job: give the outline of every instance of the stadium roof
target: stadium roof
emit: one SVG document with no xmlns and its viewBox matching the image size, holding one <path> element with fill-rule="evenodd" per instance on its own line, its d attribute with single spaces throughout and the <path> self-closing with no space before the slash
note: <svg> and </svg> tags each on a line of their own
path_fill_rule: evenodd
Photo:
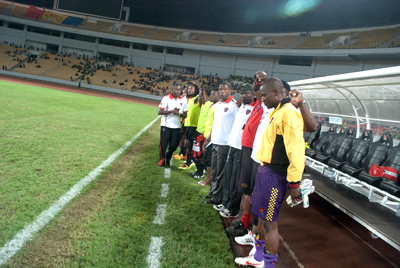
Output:
<svg viewBox="0 0 400 268">
<path fill-rule="evenodd" d="M 178 28 L 192 30 L 199 30 L 232 33 L 267 33 L 300 32 L 357 28 L 400 24 L 400 17 L 397 13 L 400 9 L 400 1 L 396 0 L 252 0 L 246 1 L 240 0 L 124 0 L 124 6 L 130 7 L 130 22 L 155 26 Z M 54 0 L 13 0 L 23 4 L 30 4 L 41 7 L 52 8 Z"/>
</svg>

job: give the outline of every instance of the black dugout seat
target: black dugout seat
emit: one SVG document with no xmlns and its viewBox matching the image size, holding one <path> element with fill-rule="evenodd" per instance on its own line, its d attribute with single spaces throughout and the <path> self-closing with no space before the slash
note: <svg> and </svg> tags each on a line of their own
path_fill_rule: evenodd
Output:
<svg viewBox="0 0 400 268">
<path fill-rule="evenodd" d="M 367 155 L 363 158 L 361 162 L 361 166 L 355 166 L 356 163 L 354 161 L 350 161 L 350 164 L 343 165 L 342 171 L 345 173 L 357 178 L 370 184 L 374 186 L 378 187 L 382 179 L 372 176 L 366 176 L 372 165 L 375 164 L 379 166 L 386 160 L 388 151 L 392 147 L 393 143 L 391 135 L 388 133 L 384 133 L 378 141 L 371 144 L 368 151 Z M 359 174 L 363 172 L 363 175 Z"/>
<path fill-rule="evenodd" d="M 305 143 L 306 141 L 311 148 L 313 144 L 319 137 L 321 129 L 321 123 L 318 123 L 317 126 L 317 130 L 311 133 L 309 134 L 311 135 L 307 135 L 308 137 L 309 138 L 305 139 Z"/>
<path fill-rule="evenodd" d="M 341 171 L 343 171 L 343 167 L 346 165 L 347 168 L 352 166 L 357 169 L 360 169 L 362 166 L 361 162 L 364 157 L 368 154 L 369 148 L 372 143 L 373 139 L 372 131 L 368 130 L 364 130 L 362 135 L 361 138 L 357 139 L 353 142 L 353 144 L 352 148 L 346 157 L 346 162 L 348 163 L 344 163 L 340 168 Z M 351 175 L 353 174 L 348 174 Z"/>
<path fill-rule="evenodd" d="M 311 149 L 311 150 L 306 151 L 306 155 L 313 158 L 319 153 L 324 153 L 326 149 L 327 150 L 329 146 L 338 136 L 337 131 L 337 127 L 335 126 L 331 126 L 329 129 L 327 134 L 323 136 L 323 137 L 318 143 L 315 147 L 315 150 Z"/>
<path fill-rule="evenodd" d="M 350 151 L 352 149 L 353 143 L 355 140 L 356 133 L 354 129 L 355 128 L 349 128 L 348 133 L 348 135 L 341 144 L 338 144 L 338 146 L 335 150 L 333 154 L 334 154 L 334 158 L 328 160 L 327 164 L 331 167 L 338 169 L 346 163 L 346 159 L 347 155 Z"/>
<path fill-rule="evenodd" d="M 329 131 L 329 130 L 324 132 L 320 132 L 318 139 L 317 139 L 313 142 L 310 145 L 311 149 L 306 149 L 305 155 L 310 157 L 315 154 L 316 154 L 316 148 L 322 146 L 325 141 L 325 137 L 328 135 Z"/>
<path fill-rule="evenodd" d="M 389 148 L 387 160 L 381 165 L 383 166 L 388 166 L 400 171 L 400 144 L 390 149 Z M 382 178 L 382 180 L 379 186 L 379 188 L 395 196 L 400 197 L 400 189 L 399 176 L 397 177 L 398 181 L 397 183 L 391 180 L 384 178 Z"/>
<path fill-rule="evenodd" d="M 332 143 L 329 144 L 324 152 L 316 155 L 315 158 L 316 160 L 325 164 L 327 164 L 328 160 L 334 157 L 334 153 L 336 148 L 340 146 L 348 136 L 348 129 L 346 128 L 342 128 L 336 138 L 337 139 L 334 139 Z M 352 134 L 354 131 L 354 129 L 352 129 L 351 132 Z"/>
</svg>

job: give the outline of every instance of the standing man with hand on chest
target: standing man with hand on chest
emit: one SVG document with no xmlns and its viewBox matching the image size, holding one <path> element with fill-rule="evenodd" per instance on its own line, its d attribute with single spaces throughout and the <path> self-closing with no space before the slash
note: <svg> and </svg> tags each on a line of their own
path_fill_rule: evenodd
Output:
<svg viewBox="0 0 400 268">
<path fill-rule="evenodd" d="M 252 212 L 262 220 L 262 224 L 265 231 L 265 242 L 263 258 L 265 268 L 274 268 L 278 257 L 279 236 L 277 220 L 282 202 L 289 187 L 290 194 L 294 203 L 300 203 L 302 198 L 299 186 L 304 168 L 304 155 L 305 151 L 303 135 L 303 120 L 301 115 L 291 103 L 290 98 L 285 98 L 285 91 L 283 83 L 278 78 L 271 78 L 264 81 L 261 86 L 262 101 L 268 109 L 275 108 L 269 117 L 268 126 L 262 137 L 260 148 L 255 156 L 261 163 L 257 170 L 256 179 L 251 200 L 252 208 Z"/>
<path fill-rule="evenodd" d="M 181 88 L 179 84 L 175 84 L 172 89 L 172 93 L 164 97 L 161 102 L 159 106 L 158 114 L 162 116 L 161 120 L 160 143 L 159 147 L 160 155 L 160 161 L 158 162 L 158 166 L 169 166 L 172 155 L 178 146 L 181 138 L 181 119 L 186 117 L 187 109 L 187 103 L 180 95 Z"/>
</svg>

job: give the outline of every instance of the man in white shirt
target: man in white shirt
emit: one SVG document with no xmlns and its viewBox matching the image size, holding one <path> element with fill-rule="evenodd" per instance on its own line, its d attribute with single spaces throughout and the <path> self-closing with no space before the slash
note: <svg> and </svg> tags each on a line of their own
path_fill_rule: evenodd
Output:
<svg viewBox="0 0 400 268">
<path fill-rule="evenodd" d="M 172 93 L 164 97 L 163 98 L 159 106 L 158 114 L 162 116 L 161 120 L 160 143 L 159 149 L 160 153 L 160 161 L 158 162 L 158 166 L 169 166 L 172 155 L 178 146 L 181 136 L 181 119 L 186 117 L 187 109 L 187 104 L 180 94 L 181 88 L 179 84 L 175 84 L 172 89 Z"/>
<path fill-rule="evenodd" d="M 219 87 L 220 102 L 215 106 L 214 121 L 209 141 L 206 141 L 206 147 L 210 141 L 213 145 L 212 154 L 212 178 L 210 191 L 208 195 L 212 198 L 204 203 L 217 205 L 222 203 L 222 181 L 224 174 L 225 163 L 229 148 L 228 143 L 232 128 L 238 109 L 236 102 L 231 94 L 231 85 L 227 82 L 222 82 Z"/>
<path fill-rule="evenodd" d="M 255 99 L 252 90 L 252 85 L 245 83 L 241 85 L 239 90 L 241 103 L 240 107 L 234 121 L 228 143 L 229 149 L 226 161 L 223 182 L 223 194 L 222 203 L 219 205 L 214 205 L 214 208 L 219 211 L 221 216 L 228 218 L 237 215 L 238 211 L 233 211 L 228 207 L 228 203 L 231 198 L 235 198 L 237 189 L 236 184 L 236 180 L 238 172 L 238 167 L 241 149 L 242 145 L 241 144 L 243 129 L 253 109 L 255 103 Z"/>
</svg>

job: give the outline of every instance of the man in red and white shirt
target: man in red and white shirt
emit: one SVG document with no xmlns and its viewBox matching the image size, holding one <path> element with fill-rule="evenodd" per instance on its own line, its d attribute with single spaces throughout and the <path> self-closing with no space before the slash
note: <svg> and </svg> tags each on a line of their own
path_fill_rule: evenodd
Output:
<svg viewBox="0 0 400 268">
<path fill-rule="evenodd" d="M 170 160 L 174 151 L 178 147 L 181 136 L 181 119 L 186 117 L 187 109 L 187 104 L 180 94 L 181 88 L 179 84 L 175 84 L 172 89 L 172 93 L 164 97 L 159 105 L 159 109 L 158 114 L 162 116 L 161 120 L 160 143 L 159 147 L 160 155 L 160 160 L 157 165 L 161 166 L 170 165 Z"/>
<path fill-rule="evenodd" d="M 229 149 L 228 142 L 232 128 L 238 109 L 236 102 L 231 94 L 231 85 L 227 82 L 222 82 L 219 87 L 219 93 L 221 100 L 215 107 L 214 118 L 212 130 L 210 135 L 211 139 L 207 140 L 205 144 L 207 147 L 209 142 L 213 143 L 212 154 L 212 163 L 211 167 L 212 171 L 211 187 L 208 195 L 212 198 L 204 203 L 217 205 L 222 203 L 222 182 L 226 160 Z"/>
</svg>

